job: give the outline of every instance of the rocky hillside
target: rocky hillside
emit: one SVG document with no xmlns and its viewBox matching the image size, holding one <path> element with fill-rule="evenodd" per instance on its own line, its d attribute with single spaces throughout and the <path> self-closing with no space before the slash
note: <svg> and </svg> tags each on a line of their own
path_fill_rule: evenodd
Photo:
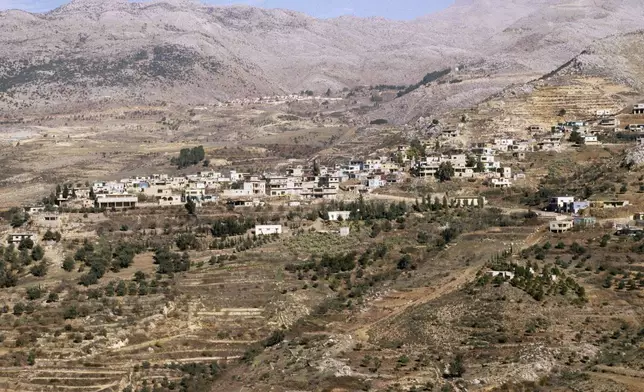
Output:
<svg viewBox="0 0 644 392">
<path fill-rule="evenodd" d="M 551 74 L 547 75 L 547 79 L 581 75 L 602 77 L 607 78 L 640 91 L 644 90 L 644 50 L 644 30 L 599 40 Z"/>
<path fill-rule="evenodd" d="M 466 84 L 458 92 L 463 98 L 452 99 L 446 108 L 475 102 L 510 84 L 554 69 L 595 39 L 644 26 L 641 16 L 644 5 L 635 0 L 539 0 L 461 0 L 447 10 L 409 22 L 347 17 L 320 20 L 296 12 L 245 7 L 212 7 L 190 0 L 160 0 L 132 3 L 125 0 L 75 0 L 46 14 L 32 14 L 20 11 L 0 11 L 0 105 L 5 109 L 16 109 L 53 107 L 59 109 L 89 102 L 140 102 L 164 100 L 195 103 L 310 89 L 318 92 L 363 84 L 411 84 L 429 72 L 466 63 L 482 86 Z M 384 111 L 392 120 L 405 121 L 422 114 L 455 92 L 423 89 Z"/>
</svg>

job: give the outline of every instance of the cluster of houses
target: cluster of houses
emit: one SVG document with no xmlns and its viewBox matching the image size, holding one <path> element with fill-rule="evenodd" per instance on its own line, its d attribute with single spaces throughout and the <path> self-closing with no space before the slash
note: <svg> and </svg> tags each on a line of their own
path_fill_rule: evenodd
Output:
<svg viewBox="0 0 644 392">
<path fill-rule="evenodd" d="M 334 98 L 327 96 L 317 96 L 305 94 L 291 94 L 289 95 L 280 95 L 251 98 L 244 98 L 236 99 L 222 103 L 219 103 L 218 106 L 223 106 L 227 107 L 236 106 L 241 106 L 253 104 L 266 104 L 277 105 L 291 102 L 306 101 L 340 101 L 344 98 Z"/>
<path fill-rule="evenodd" d="M 554 212 L 565 214 L 570 214 L 570 216 L 562 215 L 555 220 L 550 222 L 549 227 L 550 231 L 556 233 L 563 233 L 571 230 L 575 227 L 591 227 L 597 225 L 597 220 L 595 217 L 583 215 L 583 211 L 591 208 L 596 209 L 607 209 L 627 207 L 630 204 L 628 200 L 597 200 L 593 201 L 585 200 L 577 200 L 571 196 L 558 196 L 550 199 L 547 210 Z M 643 218 L 644 214 L 639 214 L 635 216 L 636 224 L 639 225 L 638 217 Z M 644 220 L 640 219 L 642 225 Z"/>
<path fill-rule="evenodd" d="M 126 178 L 119 181 L 98 181 L 91 184 L 73 186 L 69 189 L 56 195 L 56 204 L 60 207 L 72 209 L 94 208 L 111 210 L 151 206 L 167 206 L 184 205 L 189 199 L 198 205 L 224 200 L 233 206 L 254 206 L 263 204 L 262 199 L 269 198 L 295 200 L 335 199 L 340 191 L 366 193 L 390 183 L 399 182 L 404 176 L 403 167 L 387 157 L 364 160 L 353 160 L 345 164 L 326 167 L 315 164 L 307 169 L 301 166 L 290 167 L 282 174 L 268 173 L 257 175 L 230 170 L 226 173 L 211 171 L 175 177 L 164 174 L 158 174 L 150 176 Z"/>
<path fill-rule="evenodd" d="M 411 173 L 415 176 L 421 178 L 435 177 L 443 164 L 449 163 L 454 172 L 453 177 L 459 179 L 477 178 L 487 180 L 489 186 L 497 188 L 506 188 L 512 186 L 512 181 L 526 177 L 523 173 L 513 174 L 511 168 L 502 164 L 497 154 L 511 152 L 517 159 L 524 159 L 526 152 L 533 151 L 531 144 L 527 141 L 519 141 L 512 139 L 495 139 L 488 143 L 473 143 L 467 151 L 461 150 L 448 154 L 433 153 L 432 151 L 427 151 L 425 156 L 411 159 Z M 398 151 L 405 156 L 409 146 L 399 146 Z"/>
</svg>

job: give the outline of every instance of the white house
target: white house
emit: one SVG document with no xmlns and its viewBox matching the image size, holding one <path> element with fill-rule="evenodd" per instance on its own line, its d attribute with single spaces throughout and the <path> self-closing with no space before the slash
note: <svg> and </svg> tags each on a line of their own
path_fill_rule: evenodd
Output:
<svg viewBox="0 0 644 392">
<path fill-rule="evenodd" d="M 37 237 L 35 234 L 27 233 L 14 233 L 10 235 L 8 239 L 8 243 L 18 244 L 24 239 L 30 239 L 34 241 L 36 241 Z"/>
<path fill-rule="evenodd" d="M 351 212 L 349 211 L 329 211 L 328 214 L 328 220 L 331 221 L 337 221 L 341 219 L 344 220 L 348 220 L 350 217 Z"/>
<path fill-rule="evenodd" d="M 550 199 L 549 206 L 551 210 L 555 210 L 567 208 L 566 207 L 573 204 L 575 200 L 575 198 L 570 196 L 561 196 L 559 197 L 554 197 Z"/>
<path fill-rule="evenodd" d="M 490 183 L 492 187 L 497 188 L 508 188 L 512 186 L 512 181 L 508 178 L 493 178 Z"/>
<path fill-rule="evenodd" d="M 350 232 L 350 228 L 348 227 L 341 227 L 339 231 L 339 235 L 342 237 L 344 237 L 349 236 Z"/>
<path fill-rule="evenodd" d="M 513 279 L 515 276 L 516 275 L 512 272 L 508 271 L 488 271 L 489 272 L 487 273 L 493 277 L 501 276 L 501 277 L 509 279 Z"/>
<path fill-rule="evenodd" d="M 458 196 L 460 197 L 455 197 L 450 200 L 450 204 L 457 207 L 465 207 L 469 206 L 474 207 L 484 207 L 487 203 L 486 198 L 482 196 Z"/>
<path fill-rule="evenodd" d="M 255 228 L 255 235 L 265 235 L 282 234 L 282 225 L 256 225 Z"/>
<path fill-rule="evenodd" d="M 584 136 L 584 144 L 587 145 L 596 145 L 600 144 L 596 135 L 586 135 L 588 136 Z"/>
<path fill-rule="evenodd" d="M 557 233 L 561 233 L 566 232 L 572 229 L 574 225 L 574 221 L 572 220 L 554 220 L 556 221 L 551 221 L 549 224 L 549 228 L 551 232 Z"/>
<path fill-rule="evenodd" d="M 183 205 L 184 203 L 182 199 L 181 195 L 171 195 L 167 196 L 164 196 L 158 199 L 158 202 L 160 206 L 170 206 Z"/>
</svg>

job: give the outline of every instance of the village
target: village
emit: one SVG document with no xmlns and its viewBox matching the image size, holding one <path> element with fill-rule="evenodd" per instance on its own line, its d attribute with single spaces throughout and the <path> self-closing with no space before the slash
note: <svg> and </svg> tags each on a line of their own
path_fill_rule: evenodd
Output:
<svg viewBox="0 0 644 392">
<path fill-rule="evenodd" d="M 176 176 L 157 174 L 127 178 L 115 181 L 99 181 L 59 185 L 55 191 L 38 204 L 24 206 L 24 210 L 39 227 L 56 228 L 66 213 L 104 212 L 140 208 L 183 206 L 190 203 L 195 208 L 210 204 L 222 204 L 230 208 L 259 207 L 267 204 L 294 207 L 338 200 L 355 200 L 360 197 L 387 198 L 386 189 L 411 181 L 444 182 L 476 182 L 493 189 L 508 189 L 516 182 L 526 182 L 526 173 L 512 169 L 530 154 L 540 151 L 548 151 L 563 154 L 568 150 L 583 145 L 596 146 L 610 134 L 626 134 L 640 146 L 644 145 L 643 124 L 628 123 L 623 131 L 619 128 L 620 120 L 611 112 L 600 110 L 592 121 L 568 121 L 552 126 L 550 131 L 544 131 L 540 125 L 530 125 L 527 131 L 535 137 L 529 140 L 518 140 L 500 137 L 481 143 L 472 143 L 465 149 L 458 141 L 461 135 L 460 127 L 442 127 L 440 133 L 413 139 L 410 143 L 379 151 L 367 157 L 329 166 L 321 165 L 316 157 L 309 160 L 289 160 L 285 169 L 279 172 L 249 173 L 226 167 Z M 576 227 L 594 226 L 598 221 L 586 212 L 591 208 L 621 208 L 629 205 L 629 200 L 579 200 L 567 195 L 557 195 L 542 209 L 555 214 L 556 219 L 548 226 L 552 233 L 564 233 Z M 429 200 L 445 198 L 451 207 L 485 207 L 489 202 L 483 194 L 460 193 L 428 195 Z M 639 232 L 644 222 L 644 214 L 637 214 L 614 224 L 617 233 L 626 235 Z M 257 235 L 283 233 L 280 225 L 266 226 L 258 225 L 254 231 Z M 38 238 L 34 233 L 11 233 L 8 241 L 16 244 L 25 238 Z M 349 220 L 350 216 L 348 210 L 329 213 L 329 220 Z M 633 115 L 644 112 L 644 103 L 633 106 Z M 23 225 L 12 224 L 16 228 Z"/>
</svg>

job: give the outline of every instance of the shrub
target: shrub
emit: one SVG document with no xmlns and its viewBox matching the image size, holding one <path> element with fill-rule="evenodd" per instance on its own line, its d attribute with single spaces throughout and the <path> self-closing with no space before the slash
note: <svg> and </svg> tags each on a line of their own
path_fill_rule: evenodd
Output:
<svg viewBox="0 0 644 392">
<path fill-rule="evenodd" d="M 45 277 L 48 271 L 48 267 L 46 261 L 43 260 L 43 261 L 35 265 L 30 268 L 30 273 L 35 276 L 38 277 Z"/>
<path fill-rule="evenodd" d="M 34 261 L 39 261 L 43 259 L 44 255 L 44 249 L 39 245 L 37 245 L 33 247 L 32 251 L 31 256 Z"/>
<path fill-rule="evenodd" d="M 59 298 L 59 295 L 56 293 L 52 292 L 48 295 L 47 302 L 48 303 L 53 303 L 58 302 Z"/>
<path fill-rule="evenodd" d="M 26 296 L 28 300 L 35 300 L 41 298 L 44 293 L 42 288 L 39 286 L 33 286 L 26 289 Z"/>
<path fill-rule="evenodd" d="M 284 340 L 285 336 L 284 332 L 280 330 L 276 331 L 274 331 L 263 343 L 264 347 L 270 347 L 274 346 L 278 344 Z"/>
<path fill-rule="evenodd" d="M 65 257 L 63 261 L 62 267 L 65 271 L 70 272 L 74 270 L 75 268 L 75 262 L 73 258 L 69 255 Z"/>
<path fill-rule="evenodd" d="M 465 372 L 465 367 L 463 361 L 463 355 L 458 353 L 450 363 L 449 366 L 449 373 L 446 375 L 449 377 L 462 377 L 462 376 Z"/>
<path fill-rule="evenodd" d="M 13 307 L 13 314 L 16 316 L 21 316 L 25 311 L 25 306 L 23 303 L 19 302 L 20 303 L 16 303 Z"/>
</svg>

